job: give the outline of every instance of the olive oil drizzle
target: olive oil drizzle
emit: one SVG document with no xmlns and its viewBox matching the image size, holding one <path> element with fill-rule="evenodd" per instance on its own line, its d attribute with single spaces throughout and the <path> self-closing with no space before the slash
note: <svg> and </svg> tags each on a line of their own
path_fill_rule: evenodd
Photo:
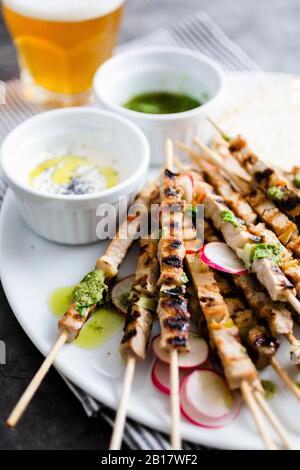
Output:
<svg viewBox="0 0 300 470">
<path fill-rule="evenodd" d="M 124 319 L 109 305 L 105 305 L 98 307 L 82 329 L 80 334 L 74 342 L 74 344 L 83 349 L 93 349 L 98 347 L 105 343 L 122 329 L 124 325 Z M 65 313 L 71 302 L 75 285 L 73 286 L 57 287 L 50 295 L 48 301 L 48 305 L 51 312 L 55 317 L 60 317 Z"/>
</svg>

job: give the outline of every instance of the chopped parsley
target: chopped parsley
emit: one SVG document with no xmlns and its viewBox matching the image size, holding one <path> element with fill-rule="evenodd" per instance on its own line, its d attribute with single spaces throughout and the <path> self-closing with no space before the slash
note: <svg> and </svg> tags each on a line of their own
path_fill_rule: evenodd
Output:
<svg viewBox="0 0 300 470">
<path fill-rule="evenodd" d="M 221 215 L 220 215 L 222 220 L 231 223 L 234 227 L 238 228 L 239 226 L 239 224 L 237 219 L 232 211 L 228 209 L 224 209 L 226 210 L 221 211 Z"/>
<path fill-rule="evenodd" d="M 134 302 L 142 308 L 154 312 L 156 311 L 157 304 L 157 300 L 154 298 L 150 298 L 144 295 L 142 295 L 137 302 Z"/>
<path fill-rule="evenodd" d="M 276 201 L 277 201 L 281 200 L 284 196 L 284 190 L 281 188 L 277 186 L 273 186 L 275 187 L 270 187 L 267 192 L 268 197 L 273 200 Z"/>
<path fill-rule="evenodd" d="M 103 302 L 107 292 L 107 286 L 105 283 L 105 278 L 104 274 L 102 270 L 96 270 L 87 274 L 78 285 L 75 286 L 72 297 L 75 303 L 75 307 L 78 312 L 81 316 L 85 315 L 88 307 Z"/>
<path fill-rule="evenodd" d="M 297 173 L 294 178 L 293 181 L 294 185 L 298 188 L 300 188 L 300 173 Z"/>
<path fill-rule="evenodd" d="M 257 259 L 257 260 L 266 258 L 271 260 L 278 264 L 280 260 L 282 251 L 282 247 L 278 244 L 258 243 L 260 244 L 255 245 L 251 253 L 251 262 L 252 262 Z"/>
<path fill-rule="evenodd" d="M 189 283 L 187 282 L 189 281 L 187 275 L 183 272 L 181 275 L 180 279 L 183 284 Z"/>
<path fill-rule="evenodd" d="M 267 400 L 273 399 L 276 394 L 277 389 L 275 383 L 269 380 L 261 380 L 261 383 L 263 387 L 265 394 L 266 401 Z"/>
</svg>

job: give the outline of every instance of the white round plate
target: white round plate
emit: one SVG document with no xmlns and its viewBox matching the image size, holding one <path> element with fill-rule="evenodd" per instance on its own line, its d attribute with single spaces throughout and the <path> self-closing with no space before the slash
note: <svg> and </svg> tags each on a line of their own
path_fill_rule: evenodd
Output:
<svg viewBox="0 0 300 470">
<path fill-rule="evenodd" d="M 50 293 L 57 287 L 75 284 L 82 278 L 85 273 L 93 269 L 96 258 L 102 253 L 108 243 L 104 242 L 83 247 L 60 246 L 37 237 L 24 223 L 19 215 L 14 195 L 8 190 L 1 210 L 0 227 L 0 250 L 2 283 L 9 302 L 18 320 L 32 341 L 45 356 L 57 338 L 57 322 L 48 309 L 47 300 Z M 72 344 L 63 347 L 54 365 L 72 381 L 94 397 L 112 408 L 116 408 L 121 391 L 124 366 L 117 351 L 121 336 L 121 331 L 105 344 L 93 350 L 84 350 Z M 170 429 L 169 405 L 168 398 L 155 389 L 151 381 L 151 366 L 153 359 L 149 350 L 149 358 L 143 363 L 138 365 L 128 408 L 128 416 L 152 428 L 166 432 Z M 222 429 L 212 430 L 197 427 L 182 419 L 181 428 L 183 439 L 212 447 L 227 449 L 261 449 L 263 446 L 247 409 L 244 407 L 234 423 Z M 285 424 L 296 447 L 300 449 L 300 405 L 284 388 L 269 367 L 261 375 L 276 382 L 278 389 L 277 395 L 270 403 L 280 420 Z M 254 91 L 265 79 L 267 75 L 237 74 L 229 77 L 228 84 L 229 88 L 228 103 L 236 100 L 240 90 Z M 296 367 L 290 366 L 288 358 L 288 346 L 283 339 L 279 355 L 280 362 L 298 382 L 300 375 Z M 121 269 L 120 276 L 133 273 L 135 268 L 135 257 L 130 252 Z M 290 80 L 288 78 L 275 75 L 268 75 L 270 82 Z"/>
</svg>

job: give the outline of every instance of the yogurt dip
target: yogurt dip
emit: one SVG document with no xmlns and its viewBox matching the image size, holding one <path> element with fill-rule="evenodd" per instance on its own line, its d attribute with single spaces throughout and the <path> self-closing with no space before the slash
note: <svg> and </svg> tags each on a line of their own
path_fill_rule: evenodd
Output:
<svg viewBox="0 0 300 470">
<path fill-rule="evenodd" d="M 31 187 L 40 191 L 52 194 L 69 195 L 81 195 L 88 194 L 111 188 L 117 185 L 120 180 L 118 172 L 113 167 L 107 166 L 100 166 L 92 158 L 74 155 L 63 155 L 63 156 L 46 159 L 39 163 L 29 174 L 29 183 Z"/>
</svg>

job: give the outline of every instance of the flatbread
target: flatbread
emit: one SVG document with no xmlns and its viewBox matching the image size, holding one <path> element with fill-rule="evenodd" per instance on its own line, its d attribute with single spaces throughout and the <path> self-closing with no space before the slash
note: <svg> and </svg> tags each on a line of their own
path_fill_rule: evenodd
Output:
<svg viewBox="0 0 300 470">
<path fill-rule="evenodd" d="M 300 77 L 288 77 L 275 80 L 270 80 L 267 73 L 258 88 L 254 89 L 250 86 L 236 91 L 230 101 L 225 106 L 226 111 L 218 117 L 218 121 L 227 133 L 234 136 L 238 133 L 243 134 L 248 140 L 252 148 L 258 153 L 261 158 L 287 170 L 296 165 L 300 166 Z"/>
</svg>

